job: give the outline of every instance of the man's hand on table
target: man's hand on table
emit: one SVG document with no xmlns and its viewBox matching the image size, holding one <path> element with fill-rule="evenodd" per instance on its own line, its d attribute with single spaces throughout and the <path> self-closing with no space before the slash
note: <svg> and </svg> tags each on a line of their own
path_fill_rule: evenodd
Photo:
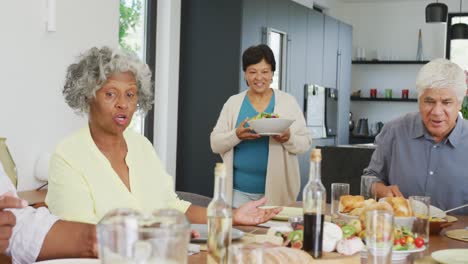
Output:
<svg viewBox="0 0 468 264">
<path fill-rule="evenodd" d="M 27 202 L 23 200 L 13 196 L 13 193 L 8 192 L 0 196 L 0 253 L 4 253 L 8 247 L 10 238 L 12 234 L 16 221 L 14 214 L 9 211 L 5 211 L 4 209 L 17 208 L 23 208 L 27 206 Z"/>
<path fill-rule="evenodd" d="M 374 189 L 378 198 L 387 197 L 403 197 L 403 195 L 400 191 L 398 186 L 397 185 L 393 185 L 387 186 L 380 182 L 376 183 Z"/>
<path fill-rule="evenodd" d="M 237 209 L 233 210 L 233 225 L 257 225 L 265 222 L 271 219 L 279 213 L 282 209 L 282 207 L 278 207 L 269 209 L 262 209 L 257 207 L 263 206 L 267 202 L 266 196 L 258 200 L 246 203 Z"/>
</svg>

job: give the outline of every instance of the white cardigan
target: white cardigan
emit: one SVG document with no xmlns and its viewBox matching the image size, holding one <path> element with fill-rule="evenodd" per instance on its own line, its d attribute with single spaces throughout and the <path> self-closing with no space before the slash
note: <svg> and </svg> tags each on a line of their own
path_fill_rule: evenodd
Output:
<svg viewBox="0 0 468 264">
<path fill-rule="evenodd" d="M 270 137 L 269 142 L 269 152 L 266 179 L 265 195 L 268 199 L 267 204 L 271 205 L 284 206 L 290 205 L 296 201 L 300 188 L 300 173 L 298 161 L 296 154 L 304 153 L 310 149 L 312 141 L 302 112 L 294 97 L 282 91 L 275 90 L 275 104 L 274 111 L 281 117 L 295 120 L 290 128 L 291 135 L 289 140 L 282 144 Z M 236 124 L 242 103 L 246 94 L 246 90 L 236 95 L 231 96 L 224 105 L 219 117 L 217 123 L 210 136 L 211 148 L 214 153 L 220 154 L 226 167 L 227 181 L 227 197 L 228 201 L 232 201 L 233 182 L 233 169 L 234 147 L 241 142 L 236 133 Z"/>
</svg>

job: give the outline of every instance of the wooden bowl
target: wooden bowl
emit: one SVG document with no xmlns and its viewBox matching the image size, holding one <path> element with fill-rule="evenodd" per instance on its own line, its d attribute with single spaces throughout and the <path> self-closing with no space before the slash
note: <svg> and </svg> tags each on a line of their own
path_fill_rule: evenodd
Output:
<svg viewBox="0 0 468 264">
<path fill-rule="evenodd" d="M 431 220 L 430 223 L 430 234 L 433 235 L 439 234 L 442 230 L 443 229 L 449 226 L 450 226 L 458 220 L 457 218 L 453 216 L 447 215 L 448 216 L 444 218 L 439 221 L 435 221 Z"/>
</svg>

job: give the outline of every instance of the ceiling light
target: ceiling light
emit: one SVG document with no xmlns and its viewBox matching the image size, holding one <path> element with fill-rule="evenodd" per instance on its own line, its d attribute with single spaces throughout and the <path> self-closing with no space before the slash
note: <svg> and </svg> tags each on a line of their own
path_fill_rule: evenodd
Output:
<svg viewBox="0 0 468 264">
<path fill-rule="evenodd" d="M 432 3 L 426 6 L 425 12 L 426 16 L 426 23 L 446 23 L 447 21 L 448 8 L 446 4 L 442 3 L 438 3 L 438 0 L 436 3 Z"/>
<path fill-rule="evenodd" d="M 452 25 L 450 28 L 451 34 L 450 33 L 451 39 L 468 39 L 468 25 L 464 23 L 461 22 L 461 18 L 460 17 L 460 22 Z M 460 14 L 462 11 L 462 0 L 460 0 Z"/>
</svg>

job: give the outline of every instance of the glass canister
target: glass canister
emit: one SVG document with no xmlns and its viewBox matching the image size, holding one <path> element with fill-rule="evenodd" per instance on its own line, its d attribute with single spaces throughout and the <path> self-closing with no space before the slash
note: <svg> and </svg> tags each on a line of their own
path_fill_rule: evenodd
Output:
<svg viewBox="0 0 468 264">
<path fill-rule="evenodd" d="M 103 264 L 114 264 L 118 263 L 133 264 L 151 264 L 156 263 L 169 264 L 187 264 L 187 254 L 190 237 L 190 226 L 184 214 L 174 209 L 165 209 L 159 210 L 148 216 L 144 216 L 133 210 L 129 209 L 117 209 L 108 213 L 97 225 L 97 235 L 99 246 L 99 257 Z"/>
<path fill-rule="evenodd" d="M 15 187 L 17 187 L 17 175 L 16 166 L 14 161 L 12 157 L 6 144 L 6 138 L 4 138 L 0 137 L 0 161 L 6 174 L 7 174 L 10 179 Z"/>
</svg>

